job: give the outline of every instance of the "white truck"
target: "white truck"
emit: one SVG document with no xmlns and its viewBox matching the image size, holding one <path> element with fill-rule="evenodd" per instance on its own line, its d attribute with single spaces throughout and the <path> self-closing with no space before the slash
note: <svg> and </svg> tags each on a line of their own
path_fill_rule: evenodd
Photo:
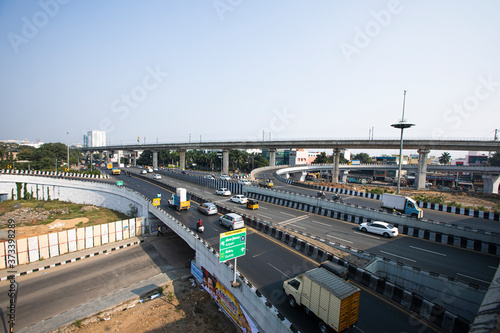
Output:
<svg viewBox="0 0 500 333">
<path fill-rule="evenodd" d="M 328 332 L 330 328 L 337 332 L 341 332 L 355 324 L 358 319 L 360 293 L 360 289 L 324 268 L 320 267 L 310 270 L 294 278 L 287 280 L 283 283 L 283 289 L 288 298 L 290 306 L 295 307 L 302 306 L 307 314 L 312 313 L 320 319 L 319 324 L 319 328 L 320 332 Z"/>
<path fill-rule="evenodd" d="M 396 195 L 391 194 L 383 193 L 381 197 L 381 207 L 390 210 L 394 210 L 419 219 L 423 218 L 423 211 L 412 198 Z"/>
</svg>

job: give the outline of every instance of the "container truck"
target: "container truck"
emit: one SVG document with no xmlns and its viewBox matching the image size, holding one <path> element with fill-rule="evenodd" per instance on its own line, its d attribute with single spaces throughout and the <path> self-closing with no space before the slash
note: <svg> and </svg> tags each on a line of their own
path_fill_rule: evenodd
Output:
<svg viewBox="0 0 500 333">
<path fill-rule="evenodd" d="M 341 332 L 355 324 L 358 319 L 360 293 L 360 289 L 336 275 L 332 272 L 322 267 L 317 267 L 284 282 L 283 287 L 285 294 L 287 295 L 290 306 L 295 307 L 301 306 L 308 314 L 313 314 L 319 318 L 319 328 L 320 332 L 328 332 L 330 328 L 337 332 Z"/>
<path fill-rule="evenodd" d="M 186 210 L 190 208 L 190 196 L 185 188 L 177 188 L 175 194 L 172 194 L 172 197 L 168 200 L 168 204 L 169 206 L 174 208 L 178 211 L 182 210 Z"/>
<path fill-rule="evenodd" d="M 412 198 L 396 195 L 384 193 L 381 197 L 381 207 L 386 209 L 393 210 L 403 213 L 410 216 L 416 217 L 420 219 L 423 217 L 423 211 Z"/>
</svg>

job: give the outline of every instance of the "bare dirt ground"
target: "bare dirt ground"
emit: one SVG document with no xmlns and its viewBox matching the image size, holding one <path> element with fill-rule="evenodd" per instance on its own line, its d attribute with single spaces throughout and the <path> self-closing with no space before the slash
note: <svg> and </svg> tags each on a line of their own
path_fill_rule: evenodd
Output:
<svg viewBox="0 0 500 333">
<path fill-rule="evenodd" d="M 37 225 L 16 227 L 16 237 L 20 239 L 40 235 L 52 233 L 56 232 L 75 228 L 77 224 L 81 222 L 85 223 L 89 221 L 89 218 L 84 217 L 65 220 L 58 219 L 53 222 L 49 224 L 43 225 Z"/>
<path fill-rule="evenodd" d="M 239 332 L 235 325 L 223 314 L 207 292 L 191 280 L 182 281 L 178 279 L 165 287 L 162 295 L 152 300 L 148 300 L 142 303 L 136 301 L 130 302 L 80 321 L 76 322 L 69 326 L 57 329 L 51 332 L 66 333 L 70 332 L 91 333 L 125 332 L 167 332 L 178 333 Z"/>
</svg>

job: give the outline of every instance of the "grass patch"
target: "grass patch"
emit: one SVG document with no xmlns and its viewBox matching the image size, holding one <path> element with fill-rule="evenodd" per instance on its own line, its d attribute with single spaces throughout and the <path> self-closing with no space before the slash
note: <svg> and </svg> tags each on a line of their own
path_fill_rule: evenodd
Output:
<svg viewBox="0 0 500 333">
<path fill-rule="evenodd" d="M 48 219 L 40 221 L 36 224 L 42 225 L 52 223 L 57 219 L 66 220 L 78 218 L 87 218 L 90 220 L 85 223 L 82 222 L 78 223 L 78 227 L 88 226 L 122 220 L 130 218 L 131 217 L 118 211 L 100 207 L 96 207 L 96 209 L 88 209 L 89 205 L 78 204 L 56 200 L 48 201 L 24 200 L 8 200 L 0 203 L 0 216 L 8 212 L 11 212 L 18 208 L 28 208 L 46 211 L 53 211 L 53 214 L 50 215 Z"/>
</svg>

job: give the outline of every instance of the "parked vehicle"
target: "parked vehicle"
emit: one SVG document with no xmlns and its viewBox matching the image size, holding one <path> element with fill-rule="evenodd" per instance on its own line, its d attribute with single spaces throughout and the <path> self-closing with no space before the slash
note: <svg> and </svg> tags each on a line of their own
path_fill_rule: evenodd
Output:
<svg viewBox="0 0 500 333">
<path fill-rule="evenodd" d="M 243 204 L 247 203 L 248 199 L 246 196 L 242 195 L 235 195 L 230 198 L 230 201 L 241 204 Z"/>
<path fill-rule="evenodd" d="M 202 213 L 206 215 L 213 215 L 218 213 L 218 210 L 215 204 L 208 202 L 204 203 L 203 203 L 198 206 L 198 210 Z"/>
<path fill-rule="evenodd" d="M 381 207 L 386 209 L 393 210 L 421 219 L 423 216 L 423 211 L 412 198 L 396 195 L 391 194 L 383 193 L 381 197 Z"/>
<path fill-rule="evenodd" d="M 271 188 L 274 186 L 273 181 L 270 179 L 266 179 L 260 178 L 262 179 L 257 179 L 258 184 L 261 186 Z"/>
<path fill-rule="evenodd" d="M 229 213 L 225 215 L 220 217 L 219 220 L 221 226 L 223 225 L 229 228 L 229 230 L 239 229 L 244 227 L 244 223 L 243 219 L 240 215 L 233 213 Z"/>
<path fill-rule="evenodd" d="M 320 332 L 328 332 L 330 328 L 337 332 L 341 332 L 355 324 L 358 319 L 360 289 L 323 267 L 317 267 L 284 282 L 283 287 L 285 293 L 288 297 L 288 302 L 291 307 L 296 307 L 300 306 L 309 314 L 313 314 L 320 319 L 319 326 Z"/>
<path fill-rule="evenodd" d="M 220 188 L 216 190 L 215 194 L 220 195 L 226 196 L 230 196 L 231 194 L 230 190 L 226 188 Z"/>
<path fill-rule="evenodd" d="M 390 224 L 386 222 L 379 221 L 376 221 L 372 222 L 365 222 L 360 224 L 359 226 L 359 230 L 363 232 L 368 232 L 381 235 L 387 238 L 397 236 L 399 233 L 397 228 L 391 224 Z"/>
<path fill-rule="evenodd" d="M 177 188 L 175 194 L 172 194 L 172 196 L 168 201 L 168 205 L 171 207 L 176 209 L 177 211 L 186 210 L 190 208 L 190 196 L 185 188 Z"/>
</svg>

